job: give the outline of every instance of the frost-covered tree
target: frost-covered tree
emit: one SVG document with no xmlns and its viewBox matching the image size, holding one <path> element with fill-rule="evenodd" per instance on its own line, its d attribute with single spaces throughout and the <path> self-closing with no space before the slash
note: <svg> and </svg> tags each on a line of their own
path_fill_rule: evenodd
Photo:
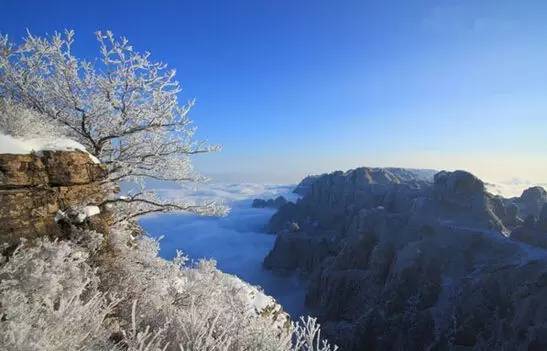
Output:
<svg viewBox="0 0 547 351">
<path fill-rule="evenodd" d="M 74 224 L 60 241 L 44 237 L 23 243 L 13 252 L 0 244 L 0 345 L 6 350 L 217 351 L 265 350 L 272 351 L 332 351 L 337 349 L 321 338 L 319 326 L 312 317 L 292 324 L 281 306 L 259 289 L 217 269 L 214 262 L 203 260 L 196 264 L 187 264 L 187 258 L 179 254 L 172 262 L 158 257 L 158 242 L 144 235 L 135 223 L 126 220 L 145 213 L 178 210 L 202 214 L 222 214 L 223 208 L 214 203 L 198 204 L 183 201 L 166 202 L 144 188 L 146 179 L 193 182 L 202 180 L 192 169 L 189 156 L 218 149 L 193 140 L 194 129 L 187 115 L 192 103 L 180 105 L 177 99 L 180 87 L 166 66 L 149 60 L 149 54 L 136 53 L 125 39 L 116 40 L 110 32 L 97 33 L 101 59 L 93 63 L 78 59 L 72 55 L 73 32 L 67 31 L 64 35 L 56 34 L 46 39 L 28 35 L 20 45 L 12 44 L 6 36 L 0 36 L 0 132 L 21 138 L 69 137 L 79 142 L 108 168 L 108 176 L 104 186 L 115 187 L 123 181 L 141 184 L 143 189 L 126 195 L 107 199 L 104 204 L 118 207 L 112 212 L 121 223 L 112 226 L 107 236 Z"/>
<path fill-rule="evenodd" d="M 221 214 L 226 210 L 215 202 L 196 204 L 181 200 L 166 202 L 143 188 L 147 179 L 181 182 L 196 182 L 204 179 L 193 171 L 190 159 L 192 155 L 218 150 L 218 147 L 193 140 L 195 128 L 188 116 L 193 101 L 181 104 L 177 98 L 182 88 L 175 78 L 175 70 L 169 70 L 165 64 L 151 60 L 148 52 L 142 53 L 136 52 L 125 38 L 118 39 L 109 31 L 96 33 L 99 46 L 99 59 L 92 61 L 81 60 L 74 56 L 71 49 L 74 41 L 74 31 L 67 31 L 47 37 L 38 37 L 29 33 L 20 44 L 14 44 L 5 36 L 0 36 L 0 107 L 4 110 L 0 117 L 0 126 L 10 126 L 12 134 L 24 134 L 27 123 L 15 123 L 14 119 L 35 123 L 46 122 L 60 130 L 68 137 L 82 144 L 108 168 L 108 178 L 105 185 L 115 185 L 123 181 L 139 185 L 139 190 L 132 192 L 129 196 L 109 199 L 110 204 L 119 208 L 120 221 L 150 212 L 185 211 L 200 214 Z"/>
</svg>

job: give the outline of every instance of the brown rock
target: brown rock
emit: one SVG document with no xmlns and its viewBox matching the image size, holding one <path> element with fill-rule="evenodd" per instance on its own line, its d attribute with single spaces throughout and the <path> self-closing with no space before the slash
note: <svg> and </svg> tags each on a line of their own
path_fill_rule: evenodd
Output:
<svg viewBox="0 0 547 351">
<path fill-rule="evenodd" d="M 85 184 L 96 181 L 103 178 L 106 174 L 105 169 L 100 165 L 93 163 L 87 153 L 81 152 L 46 151 L 44 151 L 42 159 L 47 170 L 47 174 L 49 179 L 49 185 L 54 186 L 64 186 L 80 184 Z"/>
<path fill-rule="evenodd" d="M 71 207 L 100 203 L 105 197 L 105 192 L 99 183 L 106 175 L 106 168 L 102 165 L 93 163 L 89 156 L 85 153 L 80 151 L 46 151 L 40 154 L 22 155 L 0 154 L 0 241 L 15 244 L 21 237 L 30 238 L 45 235 L 56 237 L 62 234 L 62 228 L 55 223 L 55 215 L 58 210 L 64 210 Z M 94 226 L 106 230 L 104 226 Z M 100 222 L 101 218 L 93 221 Z"/>
<path fill-rule="evenodd" d="M 18 187 L 35 186 L 47 184 L 48 178 L 44 165 L 39 157 L 35 155 L 26 155 L 0 154 L 0 189 L 6 189 Z"/>
</svg>

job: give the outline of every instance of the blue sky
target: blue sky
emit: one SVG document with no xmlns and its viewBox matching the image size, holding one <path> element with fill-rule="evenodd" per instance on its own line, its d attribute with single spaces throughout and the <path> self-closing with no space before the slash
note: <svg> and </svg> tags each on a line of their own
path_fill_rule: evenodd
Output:
<svg viewBox="0 0 547 351">
<path fill-rule="evenodd" d="M 27 28 L 37 35 L 69 28 L 76 30 L 76 54 L 92 57 L 97 47 L 93 33 L 96 29 L 111 29 L 116 35 L 126 35 L 138 50 L 149 50 L 157 58 L 176 68 L 184 89 L 182 99 L 196 98 L 198 104 L 191 115 L 199 128 L 198 137 L 224 146 L 223 152 L 196 158 L 197 169 L 223 180 L 295 181 L 307 174 L 362 166 L 399 166 L 444 169 L 467 169 L 486 179 L 504 180 L 516 177 L 544 183 L 547 179 L 547 1 L 347 1 L 137 1 L 23 1 L 1 0 L 0 5 L 0 31 L 19 40 Z"/>
</svg>

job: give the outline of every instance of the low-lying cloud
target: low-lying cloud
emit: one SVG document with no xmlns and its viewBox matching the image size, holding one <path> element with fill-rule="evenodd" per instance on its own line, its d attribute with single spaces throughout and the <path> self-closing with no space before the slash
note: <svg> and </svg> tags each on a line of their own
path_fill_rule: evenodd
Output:
<svg viewBox="0 0 547 351">
<path fill-rule="evenodd" d="M 246 281 L 260 286 L 270 295 L 274 296 L 294 318 L 305 312 L 304 306 L 305 284 L 295 276 L 281 276 L 262 269 L 262 261 L 274 244 L 275 236 L 263 232 L 263 228 L 273 213 L 273 209 L 255 209 L 250 206 L 254 197 L 269 198 L 282 195 L 294 200 L 295 195 L 290 192 L 294 186 L 257 184 L 247 183 L 245 184 L 211 184 L 195 189 L 175 189 L 165 188 L 157 189 L 162 196 L 168 198 L 183 197 L 197 201 L 208 200 L 214 198 L 222 200 L 232 208 L 230 214 L 221 218 L 203 217 L 181 214 L 168 214 L 147 217 L 141 220 L 141 225 L 153 237 L 165 236 L 160 242 L 160 256 L 169 259 L 175 256 L 177 249 L 186 253 L 191 259 L 210 258 L 215 259 L 219 268 L 228 273 L 234 274 Z"/>
</svg>

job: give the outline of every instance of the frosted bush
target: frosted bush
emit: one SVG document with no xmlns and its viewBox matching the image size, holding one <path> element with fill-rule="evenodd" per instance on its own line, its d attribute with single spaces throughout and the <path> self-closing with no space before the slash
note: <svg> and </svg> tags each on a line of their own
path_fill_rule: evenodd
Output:
<svg viewBox="0 0 547 351">
<path fill-rule="evenodd" d="M 157 256 L 158 242 L 124 226 L 113 229 L 106 241 L 96 232 L 74 228 L 69 241 L 51 241 L 44 238 L 25 243 L 7 258 L 0 259 L 0 341 L 5 350 L 123 350 L 134 351 L 184 350 L 201 351 L 226 350 L 325 351 L 336 350 L 320 338 L 319 326 L 314 319 L 302 320 L 299 324 L 292 323 L 274 300 L 264 295 L 260 290 L 218 270 L 214 261 L 203 260 L 188 266 L 186 257 L 179 253 L 173 261 L 167 261 Z"/>
<path fill-rule="evenodd" d="M 21 245 L 0 268 L 0 343 L 5 350 L 75 350 L 85 348 L 102 348 L 107 346 L 110 333 L 104 326 L 106 316 L 112 312 L 115 301 L 107 299 L 104 294 L 98 291 L 98 279 L 93 268 L 88 264 L 89 252 L 69 242 L 52 242 L 46 239 L 38 239 L 31 244 Z"/>
</svg>

